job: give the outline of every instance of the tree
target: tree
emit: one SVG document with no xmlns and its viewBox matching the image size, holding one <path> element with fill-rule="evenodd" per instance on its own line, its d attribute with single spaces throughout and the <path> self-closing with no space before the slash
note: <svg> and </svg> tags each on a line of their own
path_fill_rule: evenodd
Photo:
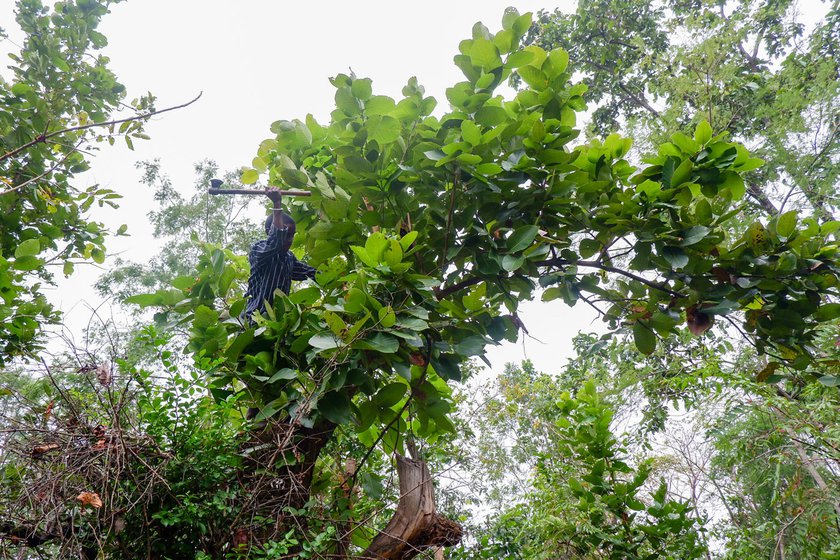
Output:
<svg viewBox="0 0 840 560">
<path fill-rule="evenodd" d="M 651 141 L 641 144 L 641 153 L 654 152 L 661 140 L 704 118 L 716 129 L 728 131 L 768 162 L 748 183 L 749 197 L 762 212 L 773 215 L 797 203 L 822 220 L 830 220 L 835 214 L 840 148 L 839 106 L 840 76 L 836 54 L 840 48 L 837 32 L 840 5 L 832 0 L 825 19 L 803 40 L 805 27 L 795 2 L 788 0 L 746 0 L 729 3 L 699 1 L 581 0 L 573 14 L 541 12 L 526 41 L 547 48 L 567 48 L 590 89 L 585 99 L 597 104 L 591 127 L 600 135 L 622 126 Z"/>
<path fill-rule="evenodd" d="M 114 296 L 118 303 L 130 295 L 167 287 L 175 277 L 189 275 L 195 270 L 201 250 L 200 243 L 214 243 L 241 254 L 246 254 L 254 231 L 261 231 L 262 226 L 247 217 L 254 201 L 250 196 L 243 199 L 220 196 L 208 196 L 207 189 L 210 180 L 221 173 L 214 162 L 206 161 L 196 164 L 195 192 L 188 200 L 178 192 L 161 169 L 158 161 L 137 164 L 142 171 L 141 183 L 152 190 L 154 199 L 159 207 L 147 215 L 154 228 L 153 235 L 163 243 L 160 253 L 146 263 L 134 263 L 118 258 L 107 272 L 97 281 L 97 289 L 103 297 Z M 238 173 L 225 173 L 225 183 L 236 185 Z"/>
<path fill-rule="evenodd" d="M 478 461 L 487 466 L 471 469 L 470 474 L 481 480 L 492 479 L 494 487 L 504 489 L 500 500 L 491 500 L 493 509 L 485 524 L 474 532 L 474 542 L 458 552 L 458 558 L 700 558 L 706 548 L 702 536 L 702 524 L 698 522 L 688 504 L 669 495 L 664 482 L 651 488 L 652 459 L 638 461 L 627 452 L 630 439 L 612 434 L 613 409 L 597 392 L 592 381 L 578 385 L 574 395 L 564 390 L 563 381 L 535 371 L 527 361 L 520 367 L 508 366 L 498 380 L 497 389 L 482 402 L 472 404 L 463 413 L 472 416 L 482 439 L 493 443 L 489 446 L 470 446 L 478 452 Z M 470 438 L 461 437 L 468 446 Z"/>
<path fill-rule="evenodd" d="M 116 207 L 120 194 L 95 185 L 81 191 L 76 185 L 76 177 L 89 168 L 88 157 L 103 141 L 112 144 L 121 136 L 130 148 L 134 139 L 146 139 L 142 126 L 147 118 L 156 113 L 151 94 L 124 104 L 125 88 L 108 68 L 108 58 L 95 53 L 107 44 L 107 38 L 96 29 L 113 1 L 86 0 L 58 2 L 51 11 L 38 0 L 19 1 L 16 19 L 26 37 L 20 53 L 10 55 L 13 61 L 11 82 L 0 79 L 0 248 L 0 290 L 3 300 L 0 310 L 0 365 L 15 356 L 37 354 L 43 325 L 58 322 L 60 314 L 42 293 L 42 285 L 51 283 L 58 268 L 66 276 L 72 275 L 75 264 L 92 261 L 101 264 L 105 258 L 104 242 L 109 232 L 88 214 L 94 205 Z M 123 107 L 131 110 L 128 117 L 113 119 Z M 126 233 L 123 226 L 116 233 Z"/>
</svg>

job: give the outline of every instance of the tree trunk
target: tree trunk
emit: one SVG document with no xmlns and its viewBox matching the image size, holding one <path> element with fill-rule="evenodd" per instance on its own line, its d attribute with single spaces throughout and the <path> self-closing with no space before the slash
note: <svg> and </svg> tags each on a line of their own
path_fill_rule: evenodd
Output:
<svg viewBox="0 0 840 560">
<path fill-rule="evenodd" d="M 291 521 L 285 512 L 287 508 L 302 509 L 309 501 L 314 467 L 319 455 L 332 436 L 335 425 L 328 422 L 319 423 L 311 428 L 280 422 L 270 422 L 262 431 L 254 432 L 243 453 L 247 456 L 241 478 L 250 491 L 249 499 L 242 507 L 242 519 L 251 519 L 255 516 L 275 519 L 273 530 L 254 531 L 252 527 L 246 525 L 235 530 L 234 539 L 235 547 L 264 541 L 285 533 Z M 307 523 L 304 518 L 298 518 L 294 520 L 297 526 Z"/>
<path fill-rule="evenodd" d="M 462 528 L 456 523 L 436 513 L 434 490 L 430 474 L 426 463 L 397 455 L 397 470 L 399 479 L 400 499 L 394 516 L 357 560 L 409 560 L 428 548 L 454 546 L 460 542 L 462 535 Z"/>
</svg>

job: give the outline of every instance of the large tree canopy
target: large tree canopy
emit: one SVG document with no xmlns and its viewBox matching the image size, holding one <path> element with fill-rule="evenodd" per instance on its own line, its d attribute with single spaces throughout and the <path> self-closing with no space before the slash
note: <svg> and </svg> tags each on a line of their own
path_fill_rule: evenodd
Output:
<svg viewBox="0 0 840 560">
<path fill-rule="evenodd" d="M 435 104 L 412 79 L 399 100 L 373 94 L 370 80 L 344 75 L 334 77 L 336 108 L 327 127 L 312 119 L 274 122 L 275 137 L 264 141 L 243 181 L 254 183 L 262 172 L 270 183 L 312 189 L 312 199 L 290 203 L 299 225 L 298 247 L 319 270 L 317 285 L 282 299 L 257 328 L 244 329 L 236 319 L 242 304 L 231 301 L 221 324 L 218 298 L 226 299 L 238 265 L 226 265 L 220 251 L 208 261 L 197 281 L 191 277 L 177 280 L 177 291 L 135 298 L 140 304 L 169 303 L 194 312 L 192 350 L 208 359 L 227 356 L 228 366 L 218 366 L 226 379 L 267 376 L 278 407 L 299 401 L 296 393 L 315 375 L 321 386 L 309 389 L 305 414 L 321 409 L 331 420 L 349 420 L 352 410 L 362 426 L 371 425 L 364 400 L 350 405 L 359 388 L 371 395 L 386 388 L 384 401 L 416 395 L 420 384 L 459 377 L 459 362 L 484 353 L 485 345 L 517 335 L 517 305 L 544 287 L 543 299 L 562 298 L 572 306 L 580 300 L 600 308 L 610 327 L 631 332 L 640 351 L 652 353 L 659 339 L 685 328 L 700 336 L 717 320 L 724 320 L 777 361 L 803 371 L 821 355 L 811 344 L 815 327 L 840 313 L 840 304 L 830 302 L 837 280 L 835 232 L 840 222 L 823 222 L 791 211 L 751 223 L 743 235 L 733 236 L 745 193 L 744 175 L 763 163 L 702 121 L 690 135 L 676 132 L 640 170 L 624 159 L 632 142 L 617 135 L 576 146 L 576 112 L 584 110 L 584 85 L 571 83 L 566 51 L 519 46 L 531 19 L 510 10 L 496 35 L 478 23 L 454 60 L 467 79 L 446 90 L 451 110 L 440 117 L 430 116 Z M 240 355 L 256 336 L 275 349 L 271 361 L 249 360 L 243 370 Z M 493 93 L 496 87 L 515 72 L 526 85 L 512 100 Z M 279 354 L 297 367 L 275 379 Z M 415 399 L 418 413 L 426 413 L 424 402 Z"/>
<path fill-rule="evenodd" d="M 209 246 L 196 275 L 176 278 L 173 289 L 130 298 L 135 303 L 165 307 L 159 318 L 191 327 L 189 348 L 200 366 L 213 376 L 217 398 L 243 391 L 262 409 L 258 418 L 276 418 L 305 432 L 307 442 L 324 445 L 335 425 L 352 427 L 360 444 L 404 453 L 406 437 L 433 440 L 452 428 L 449 381 L 461 378 L 461 364 L 503 339 L 514 340 L 520 327 L 516 307 L 543 287 L 543 299 L 563 298 L 571 306 L 581 301 L 599 308 L 612 330 L 630 333 L 642 354 L 654 352 L 658 340 L 686 329 L 700 337 L 716 322 L 725 322 L 776 361 L 764 376 L 784 365 L 831 384 L 836 378 L 808 370 L 823 355 L 812 343 L 816 328 L 840 314 L 840 305 L 831 301 L 838 280 L 834 234 L 840 222 L 824 222 L 790 211 L 740 228 L 746 175 L 764 163 L 703 121 L 689 134 L 675 132 L 639 170 L 624 159 L 632 142 L 617 135 L 576 145 L 576 113 L 585 109 L 583 84 L 572 84 L 567 52 L 520 45 L 532 19 L 509 9 L 497 34 L 478 23 L 454 60 L 467 79 L 446 90 L 451 109 L 440 117 L 431 116 L 436 102 L 412 79 L 399 100 L 374 94 L 370 80 L 346 75 L 334 77 L 336 107 L 328 126 L 312 119 L 274 122 L 274 136 L 262 143 L 242 182 L 254 184 L 263 173 L 269 183 L 310 189 L 314 196 L 289 203 L 299 225 L 296 249 L 319 269 L 315 285 L 276 298 L 273 306 L 251 326 L 240 318 L 244 303 L 235 279 L 246 278 L 243 258 Z M 495 88 L 515 73 L 526 86 L 511 100 L 495 94 Z"/>
<path fill-rule="evenodd" d="M 642 152 L 655 151 L 659 142 L 692 123 L 706 118 L 715 130 L 727 130 L 768 163 L 748 179 L 749 196 L 762 211 L 772 215 L 794 205 L 803 207 L 823 221 L 833 217 L 837 204 L 840 102 L 840 69 L 838 65 L 840 4 L 830 1 L 825 18 L 805 35 L 808 25 L 793 0 L 740 0 L 736 2 L 666 0 L 662 2 L 630 0 L 580 0 L 574 13 L 541 11 L 526 40 L 547 49 L 558 47 L 567 49 L 589 88 L 585 98 L 597 104 L 592 118 L 592 129 L 601 135 L 626 125 L 642 143 Z M 808 10 L 819 11 L 818 2 L 811 2 Z"/>
</svg>

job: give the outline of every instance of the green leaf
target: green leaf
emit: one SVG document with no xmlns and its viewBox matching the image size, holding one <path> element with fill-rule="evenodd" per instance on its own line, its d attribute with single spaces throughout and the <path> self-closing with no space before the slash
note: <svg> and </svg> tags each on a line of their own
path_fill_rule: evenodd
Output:
<svg viewBox="0 0 840 560">
<path fill-rule="evenodd" d="M 381 145 L 393 142 L 399 138 L 401 130 L 400 122 L 395 118 L 387 115 L 381 116 L 377 115 L 371 117 L 367 122 L 368 137 Z"/>
<path fill-rule="evenodd" d="M 319 288 L 315 286 L 311 286 L 306 288 L 297 290 L 288 295 L 289 299 L 292 303 L 302 305 L 310 305 L 317 301 L 321 296 L 321 292 Z"/>
<path fill-rule="evenodd" d="M 367 266 L 371 267 L 375 267 L 379 265 L 379 260 L 375 258 L 363 247 L 352 245 L 351 249 L 362 262 Z"/>
<path fill-rule="evenodd" d="M 309 184 L 309 179 L 307 174 L 297 169 L 284 168 L 280 170 L 281 179 L 288 185 L 293 188 L 306 188 Z"/>
<path fill-rule="evenodd" d="M 350 88 L 345 86 L 346 87 L 341 87 L 336 90 L 335 99 L 336 105 L 338 109 L 348 116 L 357 116 L 360 112 L 360 108 L 359 101 L 354 97 Z"/>
<path fill-rule="evenodd" d="M 682 247 L 693 245 L 701 241 L 706 237 L 707 237 L 711 230 L 707 226 L 698 225 L 690 228 L 684 232 L 683 239 L 681 243 Z"/>
<path fill-rule="evenodd" d="M 511 54 L 505 61 L 505 66 L 510 69 L 514 69 L 522 67 L 531 62 L 534 58 L 534 53 L 529 51 L 518 51 Z"/>
<path fill-rule="evenodd" d="M 504 30 L 512 30 L 514 24 L 520 15 L 517 9 L 513 7 L 509 7 L 505 9 L 504 14 L 502 18 L 502 26 Z"/>
<path fill-rule="evenodd" d="M 387 115 L 392 113 L 396 107 L 394 99 L 387 96 L 378 95 L 370 98 L 365 105 L 365 111 L 369 116 L 378 115 Z"/>
<path fill-rule="evenodd" d="M 16 258 L 24 257 L 29 256 L 33 256 L 37 255 L 40 251 L 40 243 L 38 239 L 28 239 L 20 243 L 16 249 L 14 254 Z"/>
<path fill-rule="evenodd" d="M 32 87 L 28 84 L 23 82 L 19 82 L 12 85 L 11 90 L 12 93 L 17 96 L 21 96 L 34 91 Z"/>
<path fill-rule="evenodd" d="M 568 68 L 569 58 L 567 51 L 561 48 L 555 48 L 550 51 L 547 60 L 549 63 L 554 76 L 558 76 Z"/>
<path fill-rule="evenodd" d="M 448 354 L 441 354 L 438 358 L 432 357 L 431 364 L 437 374 L 443 378 L 457 381 L 461 381 L 461 373 L 458 360 L 454 355 Z"/>
<path fill-rule="evenodd" d="M 712 207 L 708 200 L 704 198 L 701 198 L 694 207 L 695 221 L 702 224 L 711 222 L 713 215 Z"/>
<path fill-rule="evenodd" d="M 689 262 L 689 258 L 685 251 L 678 247 L 666 246 L 661 249 L 661 254 L 674 269 L 679 269 L 685 267 Z"/>
<path fill-rule="evenodd" d="M 763 159 L 749 157 L 744 163 L 732 167 L 736 169 L 741 172 L 751 171 L 759 168 L 763 166 L 765 162 Z"/>
<path fill-rule="evenodd" d="M 509 255 L 505 255 L 502 260 L 502 268 L 507 271 L 510 272 L 514 271 L 518 269 L 524 264 L 525 258 L 524 256 Z"/>
<path fill-rule="evenodd" d="M 529 247 L 533 242 L 540 229 L 534 225 L 528 225 L 516 229 L 507 240 L 506 244 L 509 252 L 513 253 L 521 251 Z"/>
<path fill-rule="evenodd" d="M 44 265 L 44 261 L 43 260 L 33 256 L 27 255 L 18 258 L 14 260 L 13 266 L 16 270 L 25 271 L 30 271 L 35 270 Z"/>
<path fill-rule="evenodd" d="M 350 313 L 358 313 L 364 309 L 367 301 L 367 297 L 364 292 L 356 288 L 351 288 L 347 293 L 345 297 L 345 310 Z"/>
<path fill-rule="evenodd" d="M 490 40 L 482 38 L 478 38 L 473 40 L 469 53 L 470 60 L 473 65 L 486 70 L 491 70 L 501 65 L 501 60 L 499 52 L 495 44 Z"/>
<path fill-rule="evenodd" d="M 244 349 L 253 341 L 255 332 L 253 328 L 249 328 L 241 334 L 236 337 L 230 344 L 225 353 L 226 357 L 231 360 L 235 360 L 238 359 Z"/>
<path fill-rule="evenodd" d="M 496 126 L 504 122 L 508 119 L 508 115 L 504 108 L 492 105 L 484 105 L 475 113 L 475 121 L 483 126 L 490 127 Z"/>
<path fill-rule="evenodd" d="M 481 175 L 487 176 L 491 176 L 496 175 L 502 172 L 503 168 L 499 165 L 495 163 L 484 163 L 476 166 L 476 172 Z"/>
<path fill-rule="evenodd" d="M 709 123 L 705 119 L 699 123 L 695 130 L 694 138 L 697 143 L 701 145 L 705 145 L 711 138 L 713 133 L 712 129 Z"/>
<path fill-rule="evenodd" d="M 393 326 L 396 322 L 396 316 L 391 306 L 384 306 L 378 310 L 378 319 L 382 327 L 389 328 Z"/>
<path fill-rule="evenodd" d="M 316 408 L 321 415 L 329 421 L 339 425 L 349 423 L 352 419 L 352 413 L 351 404 L 349 398 L 345 392 L 330 391 L 321 396 L 318 400 Z"/>
<path fill-rule="evenodd" d="M 544 72 L 539 69 L 529 65 L 518 67 L 517 72 L 525 83 L 535 90 L 540 91 L 544 90 L 548 85 L 548 79 Z"/>
<path fill-rule="evenodd" d="M 393 336 L 382 332 L 376 332 L 373 336 L 356 342 L 353 346 L 355 348 L 370 350 L 385 354 L 394 354 L 399 348 L 399 340 Z"/>
<path fill-rule="evenodd" d="M 418 235 L 418 231 L 410 231 L 405 235 L 401 238 L 399 242 L 403 250 L 403 251 L 407 251 L 415 241 Z"/>
<path fill-rule="evenodd" d="M 640 352 L 646 355 L 650 355 L 656 349 L 657 338 L 653 331 L 649 327 L 642 323 L 637 321 L 633 326 L 633 336 L 635 345 Z"/>
<path fill-rule="evenodd" d="M 407 391 L 408 387 L 406 384 L 399 382 L 393 382 L 380 389 L 373 398 L 377 405 L 383 408 L 389 408 L 396 404 L 403 399 Z"/>
<path fill-rule="evenodd" d="M 785 213 L 778 217 L 776 228 L 776 231 L 779 237 L 788 238 L 792 235 L 795 230 L 798 219 L 798 215 L 797 211 L 793 210 Z"/>
<path fill-rule="evenodd" d="M 160 296 L 157 294 L 135 294 L 137 295 L 130 296 L 124 299 L 124 303 L 129 304 L 133 304 L 138 305 L 142 307 L 146 307 L 155 305 L 159 305 L 160 301 Z"/>
<path fill-rule="evenodd" d="M 820 322 L 829 321 L 840 317 L 840 303 L 825 303 L 820 306 L 814 315 L 815 319 Z"/>
<path fill-rule="evenodd" d="M 358 99 L 365 101 L 370 98 L 372 91 L 372 80 L 365 78 L 352 80 L 351 89 L 352 94 Z"/>
<path fill-rule="evenodd" d="M 482 134 L 480 128 L 473 122 L 469 120 L 463 120 L 461 126 L 462 138 L 467 142 L 473 146 L 478 145 L 481 141 Z"/>
<path fill-rule="evenodd" d="M 829 387 L 840 387 L 840 376 L 824 375 L 818 379 L 819 383 Z"/>
<path fill-rule="evenodd" d="M 312 336 L 309 340 L 309 345 L 320 350 L 325 350 L 337 348 L 342 343 L 332 332 L 324 331 L 325 332 L 318 333 Z"/>
<path fill-rule="evenodd" d="M 671 187 L 676 187 L 686 182 L 690 179 L 693 168 L 693 162 L 687 158 L 674 170 L 670 183 Z"/>
<path fill-rule="evenodd" d="M 462 303 L 467 310 L 476 311 L 483 307 L 483 299 L 486 293 L 486 284 L 482 282 L 476 288 L 472 290 L 466 295 L 462 297 Z"/>
<path fill-rule="evenodd" d="M 579 253 L 582 258 L 588 258 L 592 256 L 598 252 L 601 248 L 601 243 L 595 239 L 585 238 L 580 241 L 579 248 Z"/>
<path fill-rule="evenodd" d="M 271 377 L 266 383 L 270 384 L 276 382 L 280 380 L 292 380 L 297 378 L 297 373 L 294 369 L 286 368 L 281 368 L 273 375 Z"/>
<path fill-rule="evenodd" d="M 259 173 L 256 169 L 244 169 L 240 179 L 243 184 L 248 185 L 256 183 L 259 177 Z"/>
</svg>

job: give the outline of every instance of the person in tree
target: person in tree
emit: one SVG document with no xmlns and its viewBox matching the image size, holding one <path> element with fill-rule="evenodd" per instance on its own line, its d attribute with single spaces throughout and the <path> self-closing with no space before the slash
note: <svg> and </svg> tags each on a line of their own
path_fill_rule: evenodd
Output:
<svg viewBox="0 0 840 560">
<path fill-rule="evenodd" d="M 267 196 L 273 203 L 272 211 L 265 223 L 267 238 L 254 243 L 249 253 L 249 261 L 251 269 L 246 296 L 248 301 L 245 313 L 246 318 L 250 321 L 255 312 L 265 313 L 266 307 L 273 304 L 275 290 L 280 289 L 285 295 L 289 293 L 292 280 L 299 281 L 314 277 L 316 270 L 296 258 L 290 249 L 296 230 L 296 222 L 281 208 L 282 196 L 278 187 L 268 188 Z"/>
</svg>

